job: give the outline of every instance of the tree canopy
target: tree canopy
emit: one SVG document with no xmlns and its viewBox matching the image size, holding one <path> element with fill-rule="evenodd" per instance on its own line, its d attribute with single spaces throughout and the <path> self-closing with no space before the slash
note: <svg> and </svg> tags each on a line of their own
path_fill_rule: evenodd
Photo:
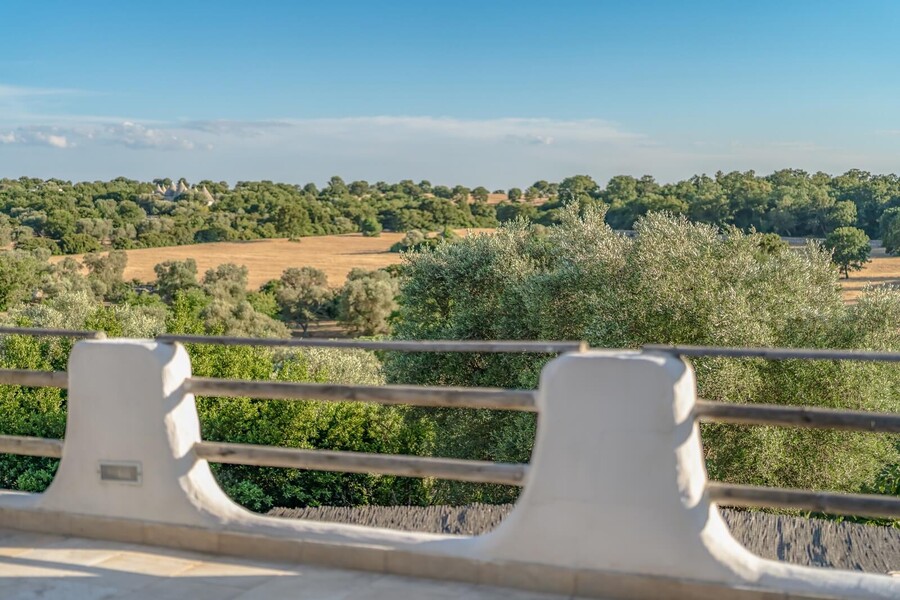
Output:
<svg viewBox="0 0 900 600">
<path fill-rule="evenodd" d="M 869 261 L 871 250 L 869 237 L 862 230 L 852 227 L 839 227 L 827 235 L 823 245 L 832 252 L 832 259 L 847 279 L 851 270 L 861 270 L 864 264 Z"/>
<path fill-rule="evenodd" d="M 574 175 L 554 184 L 541 179 L 524 189 L 511 187 L 504 202 L 488 205 L 488 188 L 438 185 L 407 180 L 394 183 L 354 181 L 348 185 L 339 176 L 332 177 L 326 186 L 241 181 L 234 185 L 202 180 L 174 200 L 156 193 L 154 183 L 118 178 L 108 182 L 72 182 L 55 179 L 0 179 L 0 247 L 10 243 L 23 250 L 47 249 L 52 253 L 79 253 L 207 242 L 361 232 L 373 236 L 382 231 L 438 231 L 446 227 L 459 228 L 494 227 L 499 222 L 522 217 L 543 225 L 558 223 L 562 206 L 575 202 L 582 208 L 595 205 L 607 205 L 607 220 L 614 229 L 630 229 L 638 218 L 652 210 L 684 215 L 697 222 L 789 236 L 823 237 L 839 227 L 857 227 L 874 239 L 883 233 L 882 214 L 900 206 L 900 179 L 895 175 L 881 175 L 855 170 L 836 176 L 785 168 L 765 176 L 749 171 L 697 175 L 682 181 L 661 184 L 648 175 L 638 178 L 621 175 L 613 177 L 603 186 L 588 175 Z"/>
<path fill-rule="evenodd" d="M 561 213 L 559 226 L 540 229 L 518 221 L 504 226 L 494 235 L 471 236 L 425 253 L 407 253 L 394 333 L 401 339 L 586 339 L 593 347 L 635 348 L 647 343 L 721 345 L 900 349 L 900 295 L 890 291 L 872 292 L 852 307 L 843 304 L 828 251 L 813 243 L 798 251 L 760 234 L 747 234 L 689 222 L 686 218 L 650 213 L 635 222 L 636 238 L 614 232 L 604 220 L 605 207 L 580 210 L 574 204 Z M 709 472 L 716 479 L 762 485 L 858 491 L 873 483 L 881 468 L 898 462 L 898 450 L 889 438 L 832 431 L 715 426 L 703 426 Z M 694 363 L 701 397 L 722 402 L 756 402 L 900 411 L 900 373 L 889 365 L 810 361 L 770 362 L 758 360 L 698 359 Z M 420 409 L 410 413 L 435 428 L 434 454 L 500 461 L 524 461 L 530 456 L 535 421 L 531 415 L 498 412 Z M 389 353 L 384 364 L 388 380 L 393 383 L 534 388 L 547 357 L 469 354 Z M 443 488 L 449 501 L 510 500 L 509 491 L 449 483 Z M 822 456 L 839 456 L 839 461 L 821 460 Z"/>
</svg>

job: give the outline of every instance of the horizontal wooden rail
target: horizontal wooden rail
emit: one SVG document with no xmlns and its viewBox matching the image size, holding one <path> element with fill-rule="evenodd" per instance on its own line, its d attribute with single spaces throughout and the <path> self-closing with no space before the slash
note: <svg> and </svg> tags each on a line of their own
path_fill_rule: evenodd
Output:
<svg viewBox="0 0 900 600">
<path fill-rule="evenodd" d="M 185 391 L 203 396 L 246 397 L 276 399 L 370 402 L 395 405 L 410 405 L 430 407 L 475 408 L 533 412 L 537 410 L 534 391 L 486 388 L 434 387 L 392 385 L 374 386 L 236 380 L 205 378 L 191 378 L 185 382 Z"/>
<path fill-rule="evenodd" d="M 460 352 L 483 353 L 527 353 L 554 354 L 583 351 L 587 349 L 587 343 L 576 341 L 527 341 L 447 340 L 364 340 L 348 339 L 344 340 L 296 338 L 249 338 L 222 336 L 180 335 L 160 335 L 155 340 L 165 343 L 175 342 L 204 344 L 288 347 L 323 347 L 391 351 L 420 352 Z"/>
<path fill-rule="evenodd" d="M 696 402 L 694 411 L 696 416 L 703 422 L 721 422 L 743 424 L 798 427 L 827 428 L 854 431 L 892 433 L 900 433 L 900 414 L 892 414 L 808 407 L 755 404 L 735 404 L 700 400 Z"/>
<path fill-rule="evenodd" d="M 710 500 L 722 505 L 737 507 L 760 507 L 794 509 L 831 514 L 894 519 L 900 518 L 900 497 L 826 492 L 727 484 L 718 482 L 708 482 L 707 489 Z"/>
<path fill-rule="evenodd" d="M 101 331 L 53 329 L 41 328 L 0 327 L 0 334 L 9 335 L 18 335 L 48 337 L 62 337 L 80 339 L 106 339 L 105 333 Z"/>
<path fill-rule="evenodd" d="M 0 453 L 36 456 L 55 458 L 61 458 L 64 444 L 63 440 L 22 436 L 0 435 Z"/>
<path fill-rule="evenodd" d="M 814 360 L 842 360 L 888 362 L 900 362 L 900 352 L 889 352 L 857 350 L 821 349 L 769 348 L 754 348 L 678 345 L 665 345 L 649 344 L 641 347 L 643 351 L 665 352 L 682 356 L 709 357 L 752 358 L 754 357 L 775 360 L 801 359 Z"/>
<path fill-rule="evenodd" d="M 440 458 L 287 448 L 218 442 L 199 442 L 194 445 L 195 454 L 200 458 L 219 463 L 358 473 L 374 473 L 410 477 L 430 477 L 479 483 L 491 483 L 515 486 L 522 486 L 528 468 L 526 464 L 499 463 Z"/>
<path fill-rule="evenodd" d="M 29 387 L 52 387 L 64 389 L 68 387 L 68 376 L 67 372 L 38 371 L 15 369 L 0 369 L 0 385 L 17 385 Z"/>
</svg>

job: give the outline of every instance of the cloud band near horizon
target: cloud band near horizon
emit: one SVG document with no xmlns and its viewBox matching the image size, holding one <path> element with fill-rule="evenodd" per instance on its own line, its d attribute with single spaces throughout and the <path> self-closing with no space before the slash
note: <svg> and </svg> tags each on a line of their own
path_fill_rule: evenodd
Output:
<svg viewBox="0 0 900 600">
<path fill-rule="evenodd" d="M 587 173 L 602 181 L 615 174 L 653 175 L 662 181 L 674 181 L 696 173 L 720 170 L 774 170 L 787 167 L 839 171 L 857 167 L 878 171 L 885 161 L 872 161 L 874 156 L 810 142 L 788 140 L 769 142 L 679 140 L 676 144 L 602 119 L 501 118 L 485 119 L 421 116 L 381 116 L 303 119 L 148 121 L 94 117 L 42 117 L 32 114 L 17 121 L 0 118 L 0 176 L 30 175 L 78 180 L 110 178 L 121 175 L 143 180 L 166 176 L 230 181 L 268 179 L 295 183 L 326 181 L 333 173 L 351 179 L 383 180 L 428 179 L 434 182 L 498 187 L 525 186 L 538 179 L 557 180 L 576 173 Z"/>
</svg>

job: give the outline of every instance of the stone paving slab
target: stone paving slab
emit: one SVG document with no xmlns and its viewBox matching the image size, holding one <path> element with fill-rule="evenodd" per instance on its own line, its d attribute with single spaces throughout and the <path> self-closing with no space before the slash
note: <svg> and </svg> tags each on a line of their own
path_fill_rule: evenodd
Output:
<svg viewBox="0 0 900 600">
<path fill-rule="evenodd" d="M 280 600 L 395 600 L 404 598 L 427 600 L 560 600 L 564 597 L 487 586 L 427 580 L 311 566 L 241 560 L 198 553 L 71 537 L 36 534 L 0 529 L 0 597 L 4 600 L 158 600 Z"/>
</svg>

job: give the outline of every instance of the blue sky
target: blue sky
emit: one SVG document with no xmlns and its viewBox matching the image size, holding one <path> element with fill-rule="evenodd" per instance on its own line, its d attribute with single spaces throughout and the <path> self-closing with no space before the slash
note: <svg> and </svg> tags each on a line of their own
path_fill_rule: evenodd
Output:
<svg viewBox="0 0 900 600">
<path fill-rule="evenodd" d="M 615 174 L 653 174 L 664 182 L 715 170 L 797 168 L 837 172 L 856 167 L 879 172 L 900 171 L 900 2 L 545 2 L 518 1 L 384 2 L 81 1 L 2 0 L 0 14 L 0 176 L 55 176 L 69 179 L 181 177 L 222 180 L 269 179 L 292 182 L 325 181 L 331 175 L 370 180 L 429 179 L 434 182 L 506 187 L 583 172 L 604 180 Z"/>
</svg>

